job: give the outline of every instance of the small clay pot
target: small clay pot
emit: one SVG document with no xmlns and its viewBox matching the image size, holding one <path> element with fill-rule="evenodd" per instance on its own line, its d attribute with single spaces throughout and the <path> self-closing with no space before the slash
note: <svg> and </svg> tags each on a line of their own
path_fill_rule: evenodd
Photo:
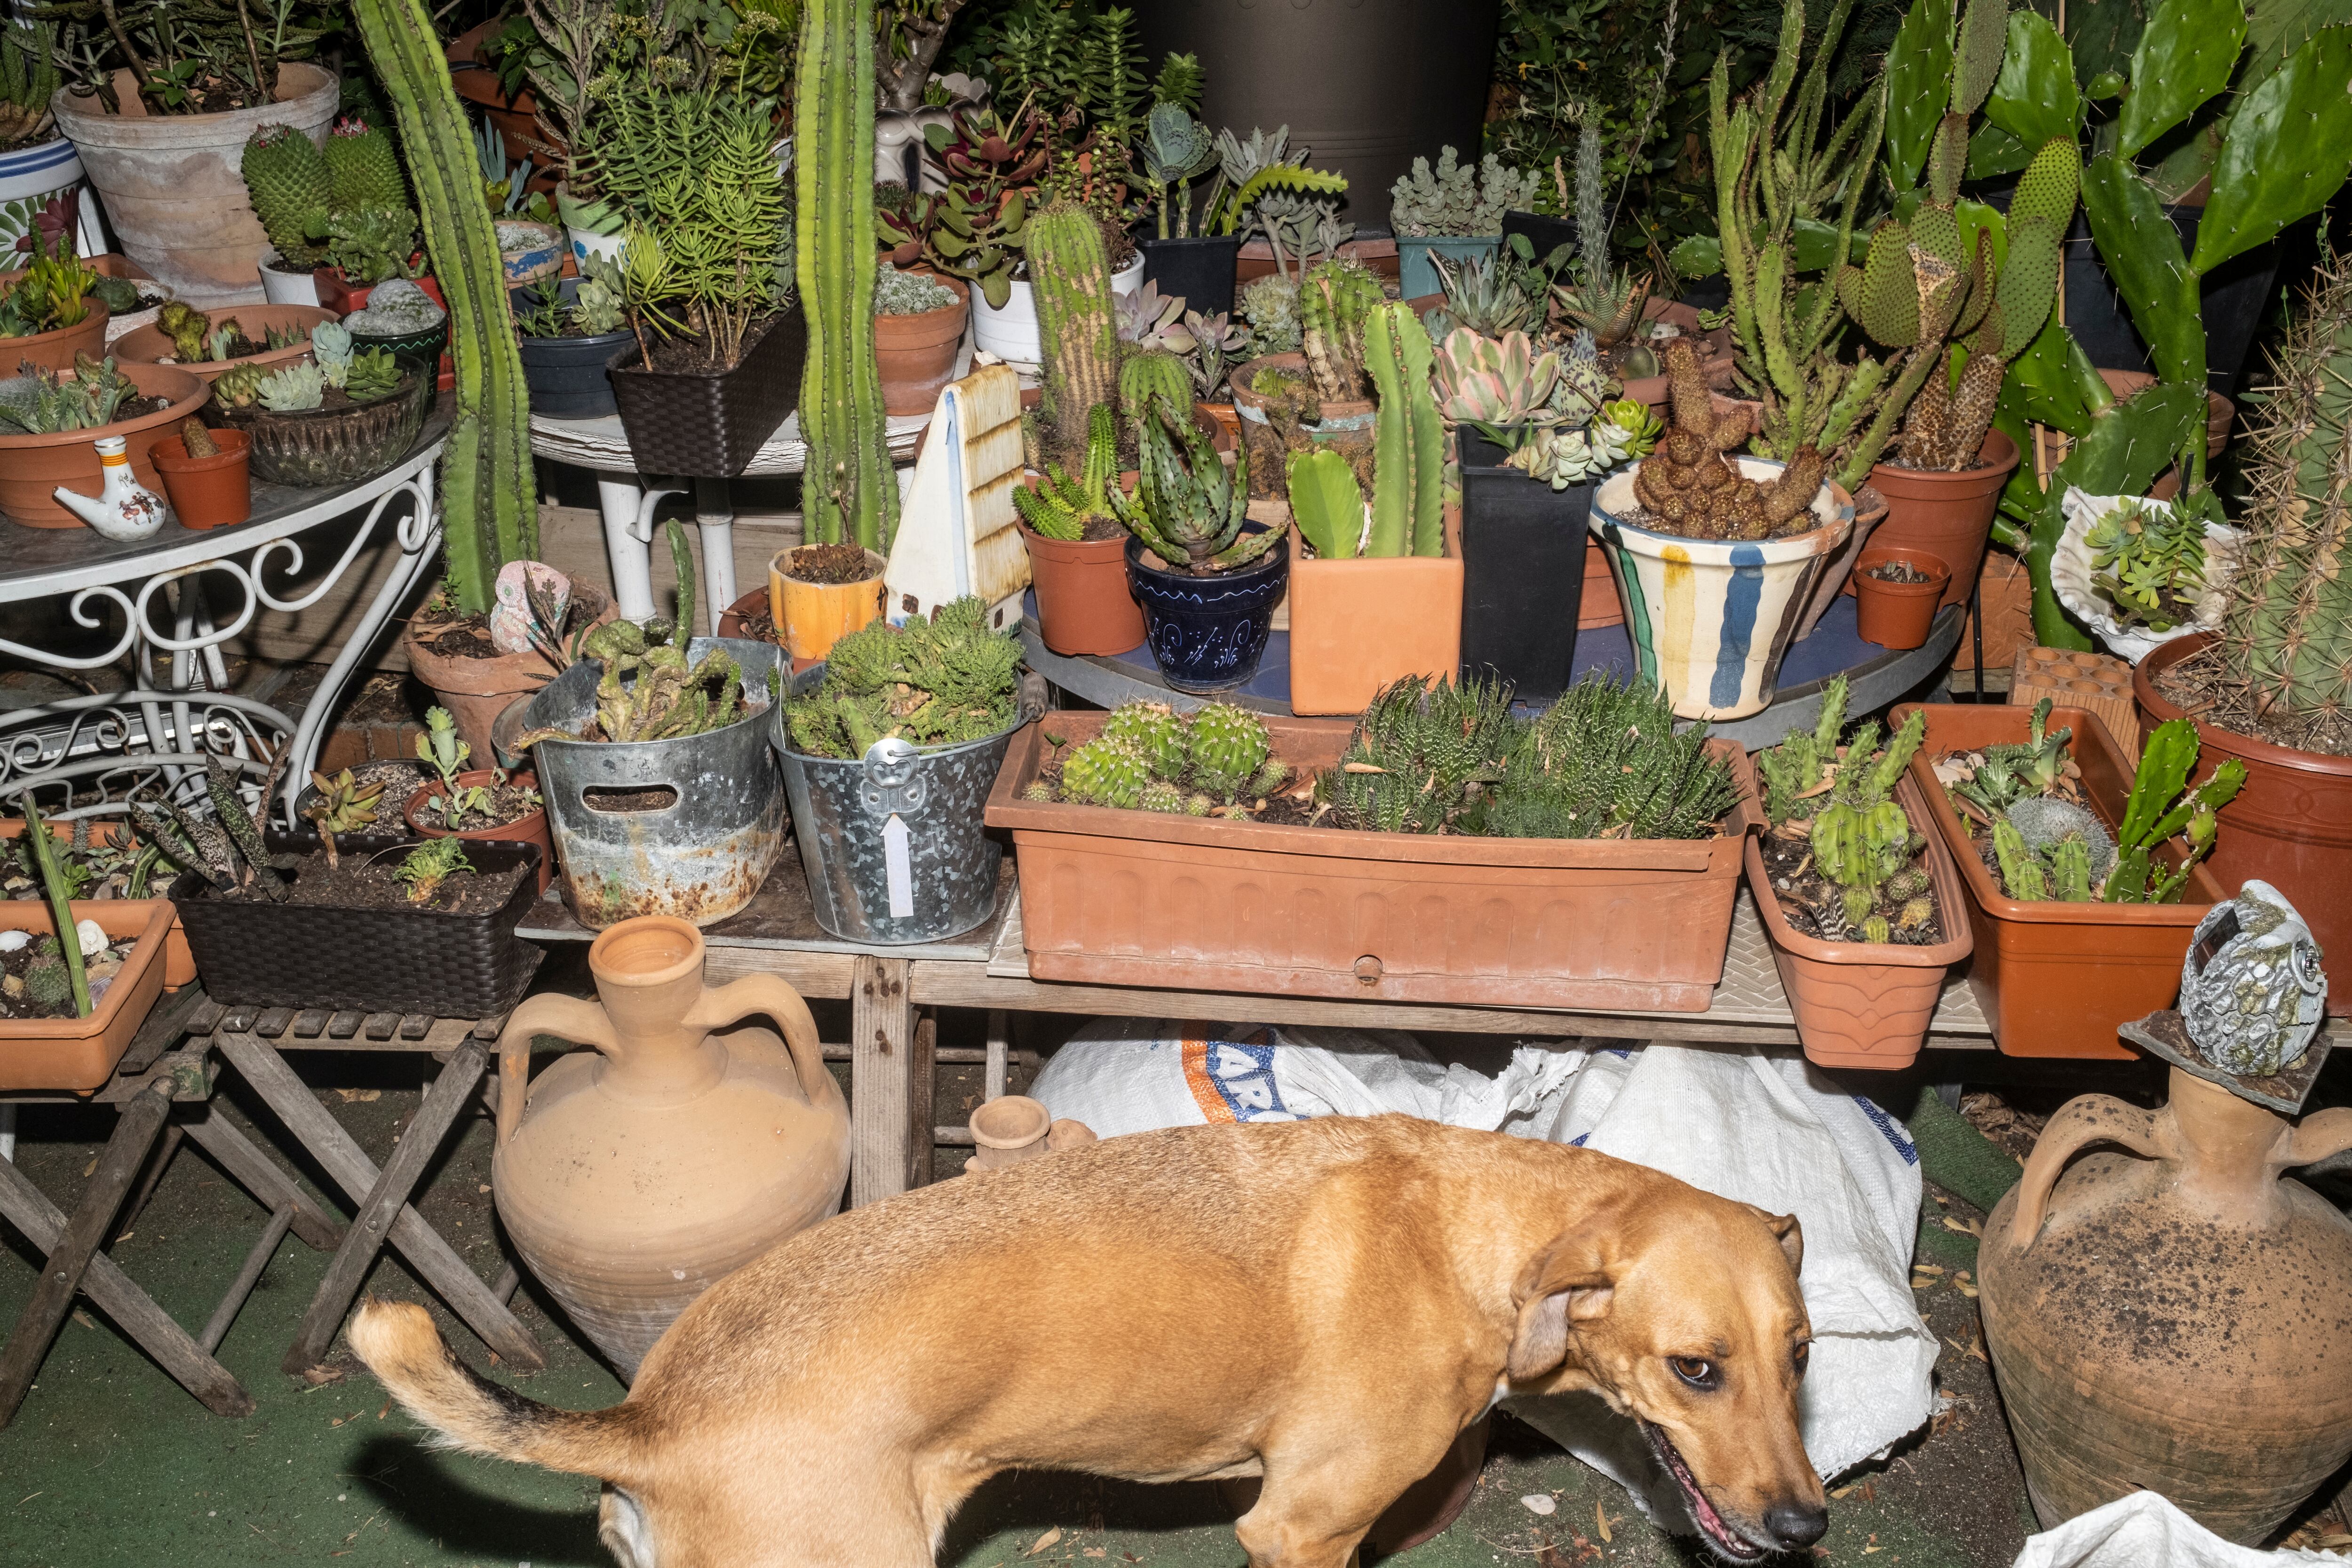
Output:
<svg viewBox="0 0 2352 1568">
<path fill-rule="evenodd" d="M 1144 616 L 1129 586 L 1124 557 L 1126 533 L 1097 542 L 1048 540 L 1023 524 L 1019 532 L 1030 560 L 1042 639 L 1052 651 L 1067 656 L 1111 655 L 1128 652 L 1145 642 Z"/>
<path fill-rule="evenodd" d="M 970 1125 L 978 1152 L 966 1162 L 966 1173 L 971 1174 L 1005 1168 L 1045 1154 L 1094 1143 L 1097 1136 L 1082 1122 L 1067 1119 L 1055 1120 L 1043 1103 L 1025 1096 L 1001 1095 L 974 1110 Z"/>
<path fill-rule="evenodd" d="M 1882 461 L 1872 468 L 1868 483 L 1889 500 L 1889 512 L 1875 536 L 1880 546 L 1928 551 L 1941 558 L 1951 571 L 1940 604 L 1965 605 L 1979 571 L 1991 522 L 2001 491 L 2019 461 L 2019 450 L 2007 435 L 1992 430 L 1979 450 L 1979 467 L 1951 472 L 1909 468 L 1893 461 Z"/>
<path fill-rule="evenodd" d="M 1857 631 L 1863 640 L 1892 649 L 1916 649 L 1924 644 L 1950 578 L 1950 566 L 1939 558 L 1924 551 L 1879 546 L 1864 551 L 1851 578 L 1857 600 Z M 1888 581 L 1873 574 L 1873 569 L 1884 563 L 1901 563 L 1926 576 L 1927 581 L 1916 583 Z"/>
<path fill-rule="evenodd" d="M 404 819 L 410 830 L 425 838 L 454 837 L 469 841 L 528 842 L 540 846 L 538 890 L 544 893 L 551 879 L 554 854 L 551 834 L 544 808 L 536 809 L 512 820 L 484 828 L 453 831 L 439 825 L 438 813 L 428 815 L 427 809 L 446 792 L 437 778 L 425 784 L 411 795 L 404 807 Z M 498 779 L 494 769 L 477 769 L 461 772 L 457 776 L 460 787 L 494 786 Z M 528 789 L 537 789 L 536 773 L 525 771 L 509 773 L 506 782 Z"/>
<path fill-rule="evenodd" d="M 968 315 L 969 287 L 961 279 L 934 276 L 932 279 L 951 289 L 957 297 L 953 303 L 919 314 L 874 316 L 876 351 L 886 415 L 894 416 L 929 415 L 933 411 L 939 393 L 950 379 Z"/>
<path fill-rule="evenodd" d="M 152 444 L 148 458 L 162 476 L 168 500 L 182 526 L 198 531 L 245 522 L 251 514 L 248 432 L 224 427 L 209 432 L 219 454 L 209 458 L 189 458 L 182 436 L 172 435 Z"/>
</svg>

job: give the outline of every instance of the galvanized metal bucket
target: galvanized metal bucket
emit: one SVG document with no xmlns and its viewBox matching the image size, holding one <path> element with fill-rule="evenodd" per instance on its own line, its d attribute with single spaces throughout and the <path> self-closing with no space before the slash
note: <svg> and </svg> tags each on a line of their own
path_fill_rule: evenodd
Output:
<svg viewBox="0 0 2352 1568">
<path fill-rule="evenodd" d="M 921 750 L 898 738 L 878 742 L 858 761 L 820 758 L 793 752 L 780 710 L 770 730 L 782 769 L 815 917 L 825 931 L 843 940 L 879 945 L 903 945 L 944 940 L 982 924 L 993 911 L 1003 848 L 983 833 L 984 806 L 1021 717 L 995 736 L 937 750 Z M 793 690 L 811 689 L 823 677 L 821 663 L 794 678 Z"/>
<path fill-rule="evenodd" d="M 625 743 L 543 740 L 531 750 L 562 868 L 564 900 L 583 925 L 597 930 L 639 915 L 666 914 L 706 927 L 741 910 L 764 880 L 782 848 L 786 812 L 782 779 L 769 741 L 771 715 L 758 712 L 718 731 L 677 739 Z M 592 718 L 603 665 L 592 658 L 574 666 L 534 696 L 524 716 L 525 730 L 551 726 L 578 731 Z M 746 704 L 767 706 L 767 672 L 777 668 L 781 650 L 766 642 L 697 637 L 688 645 L 689 660 L 722 647 L 742 667 Z M 625 798 L 664 789 L 672 793 L 667 804 Z"/>
</svg>

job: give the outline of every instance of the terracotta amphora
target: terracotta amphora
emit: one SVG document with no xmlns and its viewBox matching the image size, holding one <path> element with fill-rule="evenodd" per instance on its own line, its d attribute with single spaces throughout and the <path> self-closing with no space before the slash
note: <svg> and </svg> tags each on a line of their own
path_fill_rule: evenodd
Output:
<svg viewBox="0 0 2352 1568">
<path fill-rule="evenodd" d="M 499 1213 L 527 1265 L 626 1379 L 677 1316 L 712 1283 L 838 1208 L 848 1171 L 850 1139 L 846 1101 L 824 1063 L 816 1028 L 802 996 L 778 977 L 751 976 L 713 990 L 703 985 L 704 942 L 694 925 L 669 916 L 646 916 L 617 922 L 594 940 L 588 955 L 600 1002 L 548 994 L 529 998 L 513 1013 L 499 1040 L 501 1082 L 493 1182 Z M 595 1047 L 566 1056 L 529 1081 L 529 1052 L 540 1034 Z"/>
<path fill-rule="evenodd" d="M 2045 1127 L 2017 1187 L 2000 1201 L 1984 1229 L 1979 1271 L 1985 1335 L 2037 1515 L 2045 1529 L 2142 1488 L 2161 1493 L 2217 1534 L 2242 1544 L 2261 1542 L 2348 1458 L 2352 1443 L 2352 1223 L 2317 1194 L 2279 1173 L 2352 1146 L 2352 1108 L 2319 1111 L 2296 1123 L 2174 1066 L 2168 1105 L 2152 1112 L 2096 1094 L 2071 1100 Z M 2097 1144 L 2130 1151 L 2084 1153 Z"/>
</svg>

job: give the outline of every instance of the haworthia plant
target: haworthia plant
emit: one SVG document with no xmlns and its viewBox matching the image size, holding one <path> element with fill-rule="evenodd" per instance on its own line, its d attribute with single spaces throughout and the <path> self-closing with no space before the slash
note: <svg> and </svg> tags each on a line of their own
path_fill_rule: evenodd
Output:
<svg viewBox="0 0 2352 1568">
<path fill-rule="evenodd" d="M 874 0 L 804 0 L 795 110 L 796 270 L 807 342 L 799 417 L 808 451 L 803 509 L 811 540 L 824 542 L 849 542 L 887 552 L 896 533 L 899 496 L 889 457 L 874 334 L 872 300 L 875 286 L 872 157 L 875 110 Z"/>
<path fill-rule="evenodd" d="M 499 570 L 508 561 L 535 559 L 539 551 L 536 485 L 529 437 L 528 391 L 508 308 L 500 254 L 482 190 L 473 139 L 451 83 L 445 54 L 423 0 L 354 0 L 353 15 L 399 126 L 425 241 L 447 309 L 456 409 L 441 466 L 446 583 L 453 598 L 467 613 L 487 613 Z"/>
</svg>

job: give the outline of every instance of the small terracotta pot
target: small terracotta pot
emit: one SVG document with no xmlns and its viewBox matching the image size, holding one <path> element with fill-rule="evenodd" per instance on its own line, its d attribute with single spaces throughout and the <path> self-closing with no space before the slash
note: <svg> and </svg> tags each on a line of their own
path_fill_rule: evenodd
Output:
<svg viewBox="0 0 2352 1568">
<path fill-rule="evenodd" d="M 1940 559 L 1923 551 L 1881 546 L 1864 550 L 1851 578 L 1857 598 L 1857 630 L 1862 639 L 1894 650 L 1916 649 L 1924 644 L 1951 576 L 1951 568 Z M 1900 563 L 1925 574 L 1927 580 L 1920 583 L 1892 582 L 1872 575 L 1872 569 L 1885 563 Z"/>
<path fill-rule="evenodd" d="M 1145 639 L 1144 615 L 1130 592 L 1124 559 L 1126 534 L 1094 542 L 1058 542 L 1038 534 L 1023 523 L 1019 531 L 1030 559 L 1042 640 L 1055 653 L 1072 657 L 1122 654 L 1141 645 Z"/>
<path fill-rule="evenodd" d="M 1889 512 L 1874 537 L 1881 548 L 1926 551 L 1940 558 L 1950 571 L 1939 605 L 1965 605 L 1980 567 L 1992 519 L 2001 491 L 2019 461 L 2019 450 L 2008 436 L 1997 430 L 1989 433 L 1979 451 L 1979 467 L 1956 472 L 1922 471 L 1883 461 L 1873 468 L 1868 483 L 1888 500 Z"/>
<path fill-rule="evenodd" d="M 2196 720 L 2201 752 L 2191 782 L 2202 783 L 2228 757 L 2242 760 L 2248 773 L 2242 791 L 2221 811 L 2214 852 L 2205 865 L 2223 890 L 2234 890 L 2249 879 L 2267 880 L 2295 902 L 2326 954 L 2352 953 L 2352 900 L 2341 891 L 2352 883 L 2352 758 L 2324 755 L 2273 744 Z M 2161 694 L 2158 683 L 2164 672 L 2210 645 L 2213 634 L 2203 633 L 2166 642 L 2142 660 L 2133 672 L 2134 694 L 2144 733 L 2169 719 L 2191 717 Z M 2352 1015 L 2352 984 L 2329 986 L 2326 1009 L 2333 1017 Z"/>
<path fill-rule="evenodd" d="M 969 312 L 969 287 L 961 279 L 936 275 L 932 279 L 951 289 L 958 297 L 953 304 L 919 314 L 874 316 L 875 342 L 886 414 L 893 416 L 928 415 L 933 411 L 939 393 L 950 378 Z"/>
<path fill-rule="evenodd" d="M 8 376 L 16 375 L 19 361 L 54 371 L 72 369 L 78 353 L 98 358 L 105 353 L 106 332 L 110 316 L 107 306 L 94 298 L 88 300 L 88 313 L 81 322 L 52 331 L 18 337 L 0 338 L 0 363 Z"/>
<path fill-rule="evenodd" d="M 338 318 L 365 309 L 376 285 L 357 285 L 350 282 L 339 268 L 321 266 L 315 272 L 320 305 Z M 436 279 L 427 273 L 412 280 L 436 304 L 447 308 Z"/>
<path fill-rule="evenodd" d="M 292 345 L 228 361 L 173 362 L 209 384 L 228 370 L 247 365 L 275 367 L 304 358 L 312 352 L 308 333 L 310 327 L 337 319 L 326 309 L 296 305 L 220 307 L 208 312 L 216 326 L 234 320 L 247 338 L 266 342 L 268 331 L 299 328 L 303 335 Z M 152 323 L 132 330 L 115 341 L 111 353 L 124 362 L 161 363 L 177 354 L 173 342 L 159 324 Z"/>
<path fill-rule="evenodd" d="M 182 527 L 201 531 L 240 524 L 250 516 L 249 433 L 225 427 L 209 432 L 219 452 L 212 458 L 189 458 L 183 436 L 172 435 L 152 444 L 149 458 L 163 478 L 167 497 Z"/>
<path fill-rule="evenodd" d="M 1915 826 L 1927 831 L 1926 861 L 1946 940 L 1933 947 L 1827 942 L 1795 931 L 1782 913 L 1755 838 L 1743 847 L 1748 885 L 1773 950 L 1775 962 L 1807 1058 L 1822 1067 L 1902 1069 L 1916 1060 L 1937 1005 L 1947 971 L 1972 952 L 1963 887 L 1916 784 L 1906 776 L 1896 784 L 1895 796 Z"/>
<path fill-rule="evenodd" d="M 747 638 L 752 640 L 768 640 L 756 637 L 749 628 L 750 616 L 768 608 L 769 591 L 764 587 L 757 587 L 744 593 L 723 612 L 714 635 L 723 638 Z"/>
<path fill-rule="evenodd" d="M 837 640 L 883 616 L 887 594 L 882 578 L 887 561 L 875 551 L 866 551 L 870 575 L 852 584 L 815 584 L 788 575 L 793 549 L 778 552 L 769 564 L 771 616 L 784 639 L 784 647 L 795 662 L 823 659 Z"/>
<path fill-rule="evenodd" d="M 92 429 L 39 435 L 0 434 L 0 510 L 15 522 L 43 529 L 82 529 L 83 520 L 55 500 L 52 490 L 58 486 L 94 497 L 103 487 L 102 468 L 93 443 L 100 437 L 124 437 L 131 471 L 144 488 L 161 494 L 164 485 L 149 455 L 153 437 L 172 429 L 198 409 L 209 395 L 209 385 L 180 367 L 121 363 L 120 371 L 142 396 L 164 396 L 173 400 L 167 409 Z"/>
<path fill-rule="evenodd" d="M 1082 1122 L 1068 1119 L 1055 1120 L 1043 1103 L 1025 1096 L 1000 1095 L 973 1111 L 970 1124 L 977 1152 L 965 1163 L 968 1175 L 1002 1169 L 1052 1152 L 1097 1142 L 1097 1135 Z"/>
<path fill-rule="evenodd" d="M 418 623 L 412 622 L 403 631 L 402 643 L 412 670 L 452 715 L 459 734 L 478 759 L 494 757 L 491 729 L 501 710 L 519 696 L 533 695 L 554 674 L 546 658 L 534 650 L 481 658 L 441 655 L 431 650 L 417 636 Z M 573 595 L 585 595 L 597 609 L 592 624 L 602 625 L 614 618 L 618 610 L 599 590 L 574 580 Z M 437 637 L 437 630 L 428 623 L 425 629 Z"/>
<path fill-rule="evenodd" d="M 1411 675 L 1443 679 L 1461 664 L 1464 563 L 1457 550 L 1444 557 L 1328 560 L 1296 558 L 1290 568 L 1290 707 L 1299 716 L 1359 714 L 1382 688 Z"/>
<path fill-rule="evenodd" d="M 428 816 L 425 810 L 446 793 L 437 777 L 424 784 L 410 795 L 404 808 L 404 819 L 410 830 L 425 838 L 455 837 L 467 841 L 527 842 L 540 846 L 538 889 L 543 893 L 551 881 L 554 854 L 552 838 L 544 808 L 532 810 L 524 816 L 490 827 L 454 832 L 438 825 L 437 816 Z M 493 786 L 498 779 L 494 769 L 474 769 L 457 774 L 460 787 Z M 527 789 L 537 789 L 536 773 L 524 771 L 509 773 L 507 782 Z"/>
<path fill-rule="evenodd" d="M 1230 400 L 1223 402 L 1195 401 L 1196 416 L 1205 417 L 1213 422 L 1221 435 L 1219 450 L 1235 450 L 1241 437 L 1241 419 L 1235 405 Z"/>
</svg>

